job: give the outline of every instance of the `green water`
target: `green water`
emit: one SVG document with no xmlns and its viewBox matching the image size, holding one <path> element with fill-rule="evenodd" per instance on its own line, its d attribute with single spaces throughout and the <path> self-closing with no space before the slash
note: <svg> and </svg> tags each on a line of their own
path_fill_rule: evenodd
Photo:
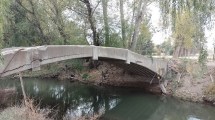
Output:
<svg viewBox="0 0 215 120">
<path fill-rule="evenodd" d="M 67 81 L 63 81 L 42 79 L 25 79 L 24 82 L 26 93 L 33 98 L 40 104 L 41 108 L 46 108 L 48 107 L 55 110 L 56 119 L 60 119 L 64 116 L 74 119 L 80 116 L 86 115 L 90 116 L 94 114 L 103 113 L 102 119 L 107 120 L 215 120 L 215 107 L 211 106 L 187 102 L 182 101 L 167 97 L 149 94 L 139 89 L 118 88 L 104 87 L 97 87 L 90 85 L 86 85 L 78 83 L 71 83 Z M 21 91 L 19 80 L 0 80 L 0 88 L 12 87 L 16 87 L 19 94 Z M 18 95 L 15 99 L 19 100 L 20 96 Z"/>
</svg>

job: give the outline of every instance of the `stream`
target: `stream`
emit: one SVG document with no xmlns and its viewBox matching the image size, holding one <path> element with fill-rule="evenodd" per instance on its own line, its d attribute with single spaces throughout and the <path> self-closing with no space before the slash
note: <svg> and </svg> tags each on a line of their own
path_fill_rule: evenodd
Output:
<svg viewBox="0 0 215 120">
<path fill-rule="evenodd" d="M 178 100 L 174 98 L 157 95 L 150 94 L 141 89 L 133 88 L 127 88 L 101 87 L 90 85 L 83 84 L 76 82 L 72 83 L 68 81 L 61 81 L 54 79 L 24 78 L 24 84 L 27 95 L 34 99 L 39 104 L 41 108 L 49 108 L 55 110 L 56 119 L 61 119 L 65 117 L 72 119 L 82 116 L 90 116 L 94 114 L 103 114 L 101 119 L 106 120 L 215 120 L 215 107 L 208 105 L 194 103 Z M 21 95 L 21 88 L 20 83 L 18 79 L 12 80 L 10 79 L 0 80 L 0 88 L 7 88 L 14 87 L 18 90 L 18 94 L 15 98 L 15 100 L 20 101 Z"/>
</svg>

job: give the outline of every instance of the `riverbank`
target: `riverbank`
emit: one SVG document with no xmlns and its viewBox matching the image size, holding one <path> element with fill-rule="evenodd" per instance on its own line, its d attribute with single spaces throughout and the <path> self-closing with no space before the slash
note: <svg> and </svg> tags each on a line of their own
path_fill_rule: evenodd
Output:
<svg viewBox="0 0 215 120">
<path fill-rule="evenodd" d="M 212 63 L 208 64 L 206 69 L 203 72 L 197 62 L 190 61 L 183 65 L 181 64 L 183 63 L 178 64 L 178 66 L 184 66 L 183 70 L 177 74 L 175 78 L 169 82 L 167 88 L 168 92 L 170 95 L 183 100 L 195 102 L 215 104 L 215 85 L 214 81 L 215 75 L 215 67 Z"/>
<path fill-rule="evenodd" d="M 99 61 L 96 63 L 94 63 L 98 65 L 93 65 L 93 68 L 90 62 L 81 61 L 81 63 L 77 63 L 80 65 L 74 64 L 64 64 L 69 62 L 63 62 L 55 63 L 52 65 L 43 66 L 40 71 L 31 72 L 31 71 L 24 72 L 23 77 L 28 78 L 55 78 L 61 80 L 68 80 L 72 82 L 78 81 L 87 84 L 92 84 L 100 86 L 101 85 L 105 86 L 124 87 L 129 87 L 140 88 L 144 89 L 149 92 L 161 94 L 161 92 L 160 88 L 158 84 L 145 82 L 146 81 L 142 79 L 149 79 L 147 78 L 143 78 L 142 76 L 136 75 L 125 70 L 112 63 Z M 17 77 L 19 76 L 15 76 L 13 77 Z"/>
</svg>

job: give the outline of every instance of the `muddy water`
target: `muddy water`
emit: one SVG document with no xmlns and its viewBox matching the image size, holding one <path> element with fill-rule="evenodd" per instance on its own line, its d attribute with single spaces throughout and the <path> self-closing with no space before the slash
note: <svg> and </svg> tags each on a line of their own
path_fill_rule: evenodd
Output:
<svg viewBox="0 0 215 120">
<path fill-rule="evenodd" d="M 55 114 L 57 119 L 62 119 L 63 115 L 64 116 L 74 119 L 81 116 L 88 115 L 90 116 L 94 114 L 103 114 L 101 119 L 108 120 L 215 120 L 215 107 L 212 106 L 186 102 L 163 96 L 154 95 L 147 93 L 140 89 L 122 88 L 99 87 L 77 83 L 71 83 L 67 81 L 60 81 L 52 79 L 25 79 L 24 82 L 26 93 L 33 98 L 40 104 L 41 108 L 45 108 L 49 107 L 56 111 Z M 0 87 L 2 88 L 15 87 L 20 95 L 15 98 L 18 101 L 21 95 L 21 90 L 19 80 L 0 80 Z"/>
</svg>

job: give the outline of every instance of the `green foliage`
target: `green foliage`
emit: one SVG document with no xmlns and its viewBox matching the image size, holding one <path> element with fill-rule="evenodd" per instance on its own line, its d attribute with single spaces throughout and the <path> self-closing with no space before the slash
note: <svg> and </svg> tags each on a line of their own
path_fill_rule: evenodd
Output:
<svg viewBox="0 0 215 120">
<path fill-rule="evenodd" d="M 120 37 L 119 34 L 115 33 L 111 33 L 113 34 L 110 34 L 110 40 L 109 38 L 110 43 L 109 41 L 109 47 L 117 47 L 122 48 L 123 46 L 123 42 Z"/>
<path fill-rule="evenodd" d="M 90 75 L 86 73 L 85 72 L 82 76 L 83 81 L 84 80 L 88 80 L 90 77 Z"/>
<path fill-rule="evenodd" d="M 149 30 L 149 24 L 143 23 L 141 27 L 141 29 L 137 44 L 136 49 L 137 52 L 143 55 L 147 55 L 150 56 L 152 55 L 154 46 L 151 40 L 152 36 L 152 34 Z"/>
<path fill-rule="evenodd" d="M 175 52 L 179 54 L 179 51 L 183 51 L 185 49 L 191 48 L 195 50 L 200 52 L 200 57 L 202 58 L 201 54 L 204 54 L 205 51 L 201 50 L 202 48 L 201 46 L 205 44 L 205 35 L 204 33 L 206 28 L 212 28 L 213 24 L 212 19 L 213 21 L 212 16 L 215 10 L 215 2 L 212 0 L 208 0 L 204 1 L 200 0 L 161 0 L 160 2 L 159 0 L 161 12 L 163 20 L 163 26 L 167 29 L 170 25 L 173 31 L 175 32 L 173 36 L 177 40 L 175 43 L 176 47 Z"/>
<path fill-rule="evenodd" d="M 177 16 L 184 12 L 182 11 L 187 11 L 192 14 L 193 14 L 196 19 L 196 21 L 200 21 L 197 23 L 202 26 L 203 25 L 211 26 L 212 22 L 211 21 L 212 14 L 210 13 L 214 12 L 215 8 L 215 2 L 212 0 L 204 0 L 206 1 L 198 0 L 160 0 L 159 2 L 162 16 L 163 20 L 163 24 L 166 28 L 170 25 L 171 25 L 173 30 L 175 29 L 176 22 Z"/>
<path fill-rule="evenodd" d="M 83 67 L 84 60 L 80 59 L 74 59 L 72 60 L 68 60 L 65 64 L 73 68 L 73 69 L 78 71 L 79 72 L 83 71 L 84 69 L 84 65 Z"/>
<path fill-rule="evenodd" d="M 173 53 L 173 49 L 174 49 L 171 43 L 171 40 L 169 39 L 165 41 L 160 45 L 160 47 L 161 51 L 167 55 L 172 55 Z"/>
<path fill-rule="evenodd" d="M 190 15 L 187 11 L 185 11 L 181 13 L 176 19 L 175 29 L 173 35 L 174 40 L 175 38 L 175 46 L 181 45 L 186 49 L 191 49 L 193 45 L 193 35 L 194 37 L 196 27 L 192 18 L 193 18 L 191 13 Z"/>
<path fill-rule="evenodd" d="M 17 46 L 30 46 L 46 44 L 61 44 L 59 45 L 66 44 L 87 44 L 86 37 L 82 34 L 83 32 L 82 26 L 79 25 L 65 17 L 63 12 L 66 8 L 68 4 L 67 0 L 60 1 L 60 0 L 47 1 L 43 1 L 38 2 L 37 0 L 28 0 L 18 1 L 16 0 L 12 2 L 8 2 L 7 6 L 4 10 L 3 16 L 1 10 L 0 25 L 0 40 L 4 40 L 4 42 L 0 42 L 4 47 Z M 3 19 L 8 22 L 2 23 Z M 0 5 L 3 6 L 3 2 L 1 2 Z"/>
</svg>

